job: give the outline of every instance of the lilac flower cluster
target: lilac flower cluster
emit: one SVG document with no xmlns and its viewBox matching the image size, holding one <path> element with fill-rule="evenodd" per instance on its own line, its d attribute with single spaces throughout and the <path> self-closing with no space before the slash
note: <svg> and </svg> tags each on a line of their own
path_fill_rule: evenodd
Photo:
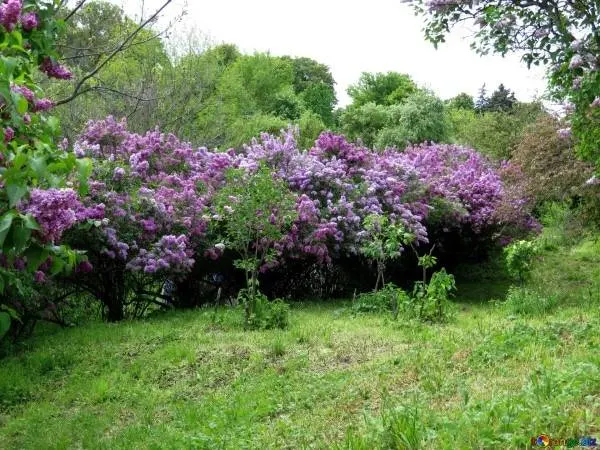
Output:
<svg viewBox="0 0 600 450">
<path fill-rule="evenodd" d="M 499 175 L 484 159 L 482 155 L 472 150 L 463 147 L 452 145 L 429 145 L 409 148 L 403 154 L 405 160 L 410 162 L 418 174 L 420 182 L 427 187 L 427 194 L 429 198 L 438 197 L 456 205 L 457 223 L 467 223 L 476 231 L 486 226 L 492 225 L 494 212 L 502 198 L 503 188 Z"/>
<path fill-rule="evenodd" d="M 45 57 L 41 65 L 39 69 L 49 77 L 58 79 L 67 80 L 74 78 L 72 74 L 66 67 L 55 62 L 49 57 Z"/>
<path fill-rule="evenodd" d="M 54 102 L 48 98 L 38 99 L 36 98 L 34 93 L 28 87 L 21 85 L 12 85 L 11 90 L 16 93 L 21 94 L 27 101 L 31 106 L 33 112 L 41 112 L 46 111 L 54 107 Z"/>
<path fill-rule="evenodd" d="M 188 238 L 184 235 L 175 236 L 173 235 L 165 235 L 155 244 L 151 250 L 141 249 L 138 255 L 128 263 L 127 268 L 136 271 L 141 271 L 152 274 L 162 270 L 170 270 L 179 273 L 184 273 L 190 271 L 194 263 L 193 250 L 189 247 Z"/>
<path fill-rule="evenodd" d="M 31 31 L 36 28 L 37 28 L 39 24 L 39 20 L 37 14 L 34 12 L 30 12 L 23 14 L 21 17 L 21 22 L 22 26 L 25 31 Z"/>
<path fill-rule="evenodd" d="M 455 206 L 446 218 L 447 223 L 468 227 L 477 232 L 511 221 L 521 224 L 526 221 L 524 210 L 515 210 L 509 219 L 499 218 L 497 211 L 506 199 L 506 192 L 499 174 L 484 158 L 473 150 L 451 145 L 428 145 L 409 148 L 403 152 L 392 149 L 377 153 L 332 133 L 323 133 L 309 150 L 298 149 L 293 129 L 274 137 L 265 133 L 238 151 L 213 152 L 203 148 L 196 149 L 173 136 L 154 130 L 143 135 L 127 132 L 126 123 L 110 117 L 105 120 L 91 122 L 74 145 L 75 151 L 96 159 L 95 169 L 85 203 L 91 206 L 104 204 L 109 225 L 104 230 L 104 256 L 125 261 L 127 269 L 149 274 L 170 272 L 176 274 L 187 273 L 199 257 L 218 259 L 225 250 L 223 243 L 216 246 L 207 232 L 209 222 L 226 220 L 212 209 L 212 197 L 223 185 L 227 168 L 243 168 L 250 174 L 264 164 L 297 195 L 296 206 L 298 217 L 280 241 L 259 243 L 274 249 L 279 257 L 262 268 L 267 269 L 289 258 L 310 258 L 327 264 L 339 254 L 356 254 L 367 237 L 363 225 L 364 218 L 371 214 L 386 214 L 391 223 L 399 224 L 415 235 L 417 243 L 428 242 L 427 225 L 436 198 Z M 231 197 L 226 214 L 235 214 L 237 200 Z M 281 223 L 277 210 L 266 212 L 274 223 Z"/>
<path fill-rule="evenodd" d="M 21 205 L 22 212 L 31 214 L 36 220 L 40 226 L 41 230 L 40 234 L 43 241 L 48 242 L 58 242 L 65 231 L 73 226 L 75 223 L 82 222 L 88 219 L 102 219 L 104 215 L 104 205 L 100 204 L 89 208 L 84 206 L 80 201 L 76 192 L 71 189 L 32 189 L 29 200 Z"/>
<path fill-rule="evenodd" d="M 194 263 L 193 256 L 203 245 L 208 222 L 206 215 L 212 194 L 224 180 L 224 171 L 235 163 L 235 155 L 231 153 L 215 153 L 203 148 L 195 149 L 173 136 L 154 130 L 142 135 L 128 132 L 125 121 L 116 121 L 112 116 L 107 119 L 88 123 L 87 128 L 74 145 L 74 149 L 78 156 L 88 156 L 97 160 L 97 167 L 90 181 L 90 193 L 84 201 L 91 205 L 105 203 L 111 229 L 105 230 L 103 255 L 125 261 L 129 270 L 151 273 L 169 270 L 178 273 L 188 271 Z"/>
<path fill-rule="evenodd" d="M 19 18 L 21 14 L 22 6 L 21 0 L 5 0 L 3 4 L 0 7 L 0 22 L 6 30 L 10 32 L 14 29 L 18 22 Z"/>
</svg>

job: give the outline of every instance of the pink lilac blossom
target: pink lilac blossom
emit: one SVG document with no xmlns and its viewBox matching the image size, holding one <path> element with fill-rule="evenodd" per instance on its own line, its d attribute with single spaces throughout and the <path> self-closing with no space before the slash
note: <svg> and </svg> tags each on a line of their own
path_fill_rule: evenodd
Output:
<svg viewBox="0 0 600 450">
<path fill-rule="evenodd" d="M 54 62 L 50 57 L 45 57 L 41 65 L 39 69 L 49 77 L 58 79 L 67 80 L 74 78 L 72 74 L 66 67 Z"/>
<path fill-rule="evenodd" d="M 0 22 L 4 27 L 7 31 L 11 32 L 15 27 L 19 19 L 21 12 L 22 8 L 22 4 L 21 0 L 6 0 L 0 7 Z"/>
<path fill-rule="evenodd" d="M 54 107 L 54 102 L 47 98 L 43 98 L 45 99 L 39 99 L 35 100 L 34 105 L 33 111 L 36 112 L 41 112 L 46 111 Z"/>
<path fill-rule="evenodd" d="M 33 103 L 35 99 L 35 96 L 32 90 L 25 86 L 21 85 L 12 85 L 11 88 L 12 91 L 21 94 L 29 103 Z"/>
<path fill-rule="evenodd" d="M 561 139 L 569 139 L 572 135 L 572 133 L 571 128 L 563 128 L 558 130 L 558 134 Z"/>
<path fill-rule="evenodd" d="M 34 12 L 29 12 L 22 15 L 20 20 L 23 28 L 26 31 L 30 31 L 38 27 L 39 23 L 38 17 L 36 13 Z"/>
<path fill-rule="evenodd" d="M 6 127 L 4 131 L 4 142 L 7 143 L 11 141 L 14 137 L 15 133 L 13 129 L 10 127 Z"/>
<path fill-rule="evenodd" d="M 84 221 L 88 219 L 99 219 L 103 214 L 103 207 L 99 206 L 92 208 L 86 208 L 80 201 L 76 192 L 71 189 L 33 189 L 27 202 L 22 205 L 20 209 L 25 213 L 31 214 L 41 227 L 40 237 L 46 242 L 52 242 L 57 243 L 64 232 L 78 222 Z"/>
<path fill-rule="evenodd" d="M 572 58 L 569 64 L 569 68 L 571 69 L 575 69 L 579 68 L 583 66 L 585 62 L 581 55 L 577 54 L 575 54 Z"/>
<path fill-rule="evenodd" d="M 36 283 L 40 284 L 45 282 L 46 281 L 46 277 L 45 273 L 39 270 L 34 273 L 34 279 Z"/>
</svg>

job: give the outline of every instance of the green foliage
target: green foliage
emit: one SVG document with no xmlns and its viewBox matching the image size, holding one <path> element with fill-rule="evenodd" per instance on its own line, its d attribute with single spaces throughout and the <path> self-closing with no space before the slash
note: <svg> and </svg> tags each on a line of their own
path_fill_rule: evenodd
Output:
<svg viewBox="0 0 600 450">
<path fill-rule="evenodd" d="M 276 133 L 291 124 L 297 124 L 307 129 L 302 142 L 310 141 L 317 137 L 316 128 L 320 131 L 333 124 L 333 107 L 336 101 L 332 78 L 327 67 L 307 58 L 274 57 L 267 54 L 257 54 L 239 56 L 215 75 L 214 88 L 200 99 L 202 104 L 197 107 L 197 112 L 193 120 L 196 133 L 192 140 L 205 145 L 214 146 L 237 147 L 264 132 Z M 204 54 L 199 57 L 205 59 Z"/>
<path fill-rule="evenodd" d="M 447 106 L 452 109 L 457 109 L 474 110 L 475 106 L 474 101 L 472 96 L 466 93 L 461 93 L 448 101 Z"/>
<path fill-rule="evenodd" d="M 116 117 L 128 117 L 130 130 L 144 132 L 167 119 L 165 110 L 175 105 L 175 99 L 180 101 L 175 110 L 179 112 L 185 99 L 185 104 L 190 101 L 181 95 L 183 91 L 189 93 L 189 85 L 205 73 L 196 74 L 183 84 L 183 77 L 176 76 L 162 40 L 156 34 L 153 29 L 142 29 L 122 52 L 117 53 L 99 72 L 82 86 L 83 95 L 57 107 L 56 112 L 61 121 L 62 130 L 66 137 L 74 139 L 88 120 L 112 115 Z M 75 77 L 80 79 L 102 62 L 118 47 L 126 36 L 138 27 L 137 23 L 126 16 L 121 8 L 109 2 L 95 1 L 88 2 L 74 15 L 70 24 L 65 27 L 58 45 L 65 58 L 73 67 Z M 69 97 L 73 89 L 73 85 L 48 81 L 43 84 L 54 99 L 62 100 Z M 173 121 L 172 109 L 168 118 Z"/>
<path fill-rule="evenodd" d="M 11 326 L 12 318 L 8 312 L 4 311 L 0 311 L 0 340 L 7 334 Z"/>
<path fill-rule="evenodd" d="M 341 112 L 339 118 L 340 126 L 344 134 L 351 140 L 361 140 L 366 147 L 373 147 L 380 131 L 384 128 L 388 118 L 388 107 L 371 102 L 360 106 L 351 105 Z"/>
<path fill-rule="evenodd" d="M 390 261 L 395 259 L 401 256 L 404 246 L 411 243 L 415 238 L 413 234 L 407 231 L 404 227 L 399 224 L 391 223 L 388 217 L 384 215 L 372 214 L 365 217 L 363 221 L 363 225 L 368 237 L 362 245 L 360 249 L 361 253 L 377 265 L 377 278 L 374 290 L 377 291 L 380 281 L 383 288 L 385 286 L 384 273 L 386 264 Z"/>
<path fill-rule="evenodd" d="M 504 248 L 504 253 L 507 270 L 510 276 L 522 282 L 529 277 L 534 257 L 536 256 L 539 250 L 536 242 L 532 241 L 519 240 L 510 244 Z"/>
<path fill-rule="evenodd" d="M 25 256 L 28 260 L 25 276 L 29 277 L 49 257 L 53 257 L 52 275 L 69 272 L 82 257 L 80 253 L 58 243 L 47 242 L 39 235 L 40 227 L 32 217 L 19 211 L 17 206 L 27 201 L 31 190 L 35 188 L 64 188 L 71 177 L 79 171 L 79 181 L 84 186 L 86 177 L 84 160 L 78 164 L 74 155 L 59 148 L 57 142 L 60 135 L 60 125 L 58 119 L 35 109 L 33 101 L 29 102 L 22 93 L 26 89 L 36 99 L 43 99 L 44 93 L 40 86 L 40 65 L 44 62 L 54 65 L 59 56 L 56 50 L 56 41 L 63 24 L 56 16 L 59 4 L 55 2 L 27 2 L 27 9 L 35 11 L 39 24 L 30 30 L 16 23 L 14 29 L 4 23 L 0 28 L 1 53 L 0 62 L 0 128 L 2 135 L 0 142 L 1 167 L 0 172 L 2 188 L 0 192 L 0 250 L 7 266 L 12 267 L 16 259 Z M 22 291 L 21 275 L 15 271 L 2 268 L 0 272 L 0 308 L 3 308 L 2 321 L 6 323 L 6 312 L 14 311 L 3 305 L 17 299 Z M 61 78 L 69 77 L 69 71 L 63 68 Z M 9 314 L 14 322 L 19 319 L 17 313 Z"/>
<path fill-rule="evenodd" d="M 299 137 L 298 142 L 299 148 L 306 149 L 310 149 L 314 144 L 319 135 L 326 130 L 326 126 L 322 119 L 316 114 L 310 111 L 305 111 L 301 116 L 298 124 L 299 128 Z"/>
<path fill-rule="evenodd" d="M 594 167 L 578 159 L 569 141 L 561 138 L 558 134 L 558 130 L 567 126 L 551 116 L 541 115 L 535 122 L 525 128 L 521 138 L 512 153 L 511 161 L 519 165 L 525 176 L 527 196 L 535 201 L 538 206 L 545 202 L 552 201 L 560 202 L 569 200 L 576 197 L 589 197 L 592 192 L 586 188 L 585 183 L 593 174 Z"/>
<path fill-rule="evenodd" d="M 363 293 L 358 296 L 352 306 L 353 312 L 360 313 L 392 313 L 395 319 L 400 311 L 409 301 L 409 297 L 405 291 L 397 287 L 392 283 L 387 283 L 385 286 L 377 291 Z"/>
<path fill-rule="evenodd" d="M 510 52 L 519 53 L 527 66 L 542 65 L 548 67 L 549 82 L 554 98 L 561 100 L 570 100 L 575 110 L 570 114 L 571 130 L 580 156 L 600 167 L 600 109 L 598 105 L 598 94 L 600 90 L 600 72 L 598 68 L 598 55 L 600 51 L 600 9 L 597 2 L 522 2 L 514 0 L 502 2 L 487 0 L 475 2 L 439 2 L 431 3 L 423 0 L 413 2 L 416 13 L 426 16 L 425 37 L 436 46 L 441 42 L 454 26 L 466 20 L 474 20 L 478 27 L 471 45 L 480 55 L 492 52 L 504 55 Z"/>
<path fill-rule="evenodd" d="M 241 304 L 248 305 L 249 311 L 245 324 L 245 328 L 253 330 L 286 329 L 289 325 L 289 320 L 290 310 L 288 305 L 280 299 L 269 301 L 265 295 L 256 290 L 253 292 L 248 289 L 242 289 L 238 294 L 238 300 Z"/>
<path fill-rule="evenodd" d="M 510 158 L 515 147 L 520 143 L 525 128 L 543 114 L 541 107 L 536 103 L 520 103 L 513 106 L 511 112 L 485 112 L 479 115 L 475 111 L 464 109 L 448 109 L 447 114 L 450 130 L 451 140 L 458 144 L 472 147 L 489 157 L 496 160 L 506 160 Z"/>
<path fill-rule="evenodd" d="M 246 287 L 240 298 L 244 304 L 246 324 L 249 325 L 255 308 L 261 308 L 255 304 L 263 301 L 258 288 L 258 271 L 260 267 L 272 261 L 276 255 L 272 245 L 281 239 L 296 218 L 295 198 L 281 180 L 274 179 L 269 169 L 263 165 L 256 173 L 248 173 L 242 169 L 230 169 L 226 176 L 227 183 L 215 197 L 214 206 L 220 218 L 213 227 L 213 233 L 219 236 L 218 242 L 224 243 L 225 247 L 236 252 L 240 258 L 234 261 L 234 266 L 244 271 L 246 279 Z"/>
<path fill-rule="evenodd" d="M 408 96 L 402 104 L 394 105 L 389 107 L 385 126 L 378 134 L 375 143 L 378 148 L 392 147 L 403 148 L 408 145 L 421 143 L 427 141 L 438 142 L 446 142 L 448 134 L 444 104 L 441 100 L 431 93 L 424 91 L 419 91 Z"/>
<path fill-rule="evenodd" d="M 542 294 L 530 288 L 513 286 L 509 290 L 506 297 L 506 300 L 503 305 L 510 314 L 517 315 L 524 315 L 540 317 L 550 312 L 557 304 L 557 298 L 552 294 Z"/>
<path fill-rule="evenodd" d="M 421 281 L 415 283 L 412 295 L 411 307 L 415 316 L 422 321 L 438 323 L 446 321 L 450 317 L 451 311 L 451 307 L 450 298 L 456 289 L 456 285 L 453 275 L 446 272 L 445 267 L 434 273 L 428 284 Z M 436 262 L 431 260 L 432 256 L 426 254 L 422 262 L 422 267 L 433 266 Z"/>
<path fill-rule="evenodd" d="M 596 169 L 600 169 L 600 106 L 598 106 L 598 101 L 600 90 L 600 71 L 596 70 L 584 76 L 579 89 L 574 89 L 571 93 L 571 99 L 576 107 L 571 119 L 572 124 L 571 128 L 573 133 L 576 137 L 576 146 L 579 156 L 595 165 Z M 600 42 L 600 36 L 596 39 Z"/>
<path fill-rule="evenodd" d="M 425 141 L 443 142 L 447 140 L 448 130 L 444 105 L 442 101 L 427 91 L 417 90 L 403 98 L 402 102 L 389 105 L 382 105 L 372 102 L 364 104 L 352 104 L 340 115 L 340 124 L 343 132 L 351 139 L 361 139 L 366 146 L 374 146 L 381 148 L 392 146 L 403 148 L 407 145 L 421 143 Z"/>
<path fill-rule="evenodd" d="M 315 114 L 328 126 L 333 126 L 333 108 L 336 102 L 335 92 L 332 87 L 324 83 L 316 83 L 308 86 L 305 90 L 300 93 L 300 98 L 306 110 Z"/>
<path fill-rule="evenodd" d="M 500 84 L 498 88 L 494 91 L 490 97 L 485 97 L 485 91 L 482 90 L 478 99 L 476 110 L 481 113 L 484 112 L 509 112 L 517 102 L 514 93 L 505 88 L 503 84 Z"/>
<path fill-rule="evenodd" d="M 227 146 L 237 148 L 246 143 L 250 142 L 252 138 L 257 138 L 263 133 L 278 134 L 289 125 L 289 121 L 271 114 L 256 114 L 248 118 L 240 118 L 234 121 L 231 125 L 231 129 L 227 139 Z"/>
<path fill-rule="evenodd" d="M 539 243 L 540 249 L 549 250 L 554 250 L 562 246 L 574 245 L 582 240 L 589 233 L 581 216 L 581 212 L 568 202 L 545 202 L 539 209 L 540 218 L 543 228 L 541 235 L 535 240 Z"/>
<path fill-rule="evenodd" d="M 417 91 L 417 87 L 408 75 L 395 72 L 379 73 L 371 73 L 363 72 L 360 77 L 358 82 L 347 89 L 348 95 L 352 98 L 354 106 L 359 107 L 371 103 L 388 106 L 403 102 L 407 97 Z"/>
</svg>

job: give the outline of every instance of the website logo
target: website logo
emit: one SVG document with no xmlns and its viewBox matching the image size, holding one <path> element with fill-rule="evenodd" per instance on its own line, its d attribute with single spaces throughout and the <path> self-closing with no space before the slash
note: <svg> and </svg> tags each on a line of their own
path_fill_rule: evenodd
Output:
<svg viewBox="0 0 600 450">
<path fill-rule="evenodd" d="M 585 448 L 595 448 L 598 446 L 596 437 L 585 436 L 580 438 L 553 438 L 548 435 L 543 434 L 536 437 L 532 437 L 530 443 L 532 447 L 547 447 L 551 448 L 556 446 L 560 446 L 570 448 L 582 447 Z"/>
</svg>

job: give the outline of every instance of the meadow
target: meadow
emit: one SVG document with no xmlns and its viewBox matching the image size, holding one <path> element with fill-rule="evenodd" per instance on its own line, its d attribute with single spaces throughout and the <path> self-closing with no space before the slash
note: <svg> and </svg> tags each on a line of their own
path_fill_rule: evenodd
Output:
<svg viewBox="0 0 600 450">
<path fill-rule="evenodd" d="M 6 449 L 143 448 L 328 448 L 353 449 L 388 448 L 527 448 L 532 437 L 542 434 L 565 438 L 600 434 L 600 309 L 600 243 L 588 239 L 575 246 L 549 249 L 536 262 L 530 286 L 544 286 L 548 295 L 514 303 L 497 301 L 509 285 L 492 269 L 465 268 L 463 280 L 459 279 L 454 318 L 445 324 L 425 324 L 417 321 L 393 320 L 386 314 L 353 314 L 351 302 L 294 303 L 288 330 L 244 331 L 241 314 L 235 308 L 203 308 L 190 312 L 161 313 L 146 319 L 111 324 L 93 323 L 67 330 L 42 326 L 17 354 L 5 359 L 0 367 L 0 447 Z"/>
</svg>

